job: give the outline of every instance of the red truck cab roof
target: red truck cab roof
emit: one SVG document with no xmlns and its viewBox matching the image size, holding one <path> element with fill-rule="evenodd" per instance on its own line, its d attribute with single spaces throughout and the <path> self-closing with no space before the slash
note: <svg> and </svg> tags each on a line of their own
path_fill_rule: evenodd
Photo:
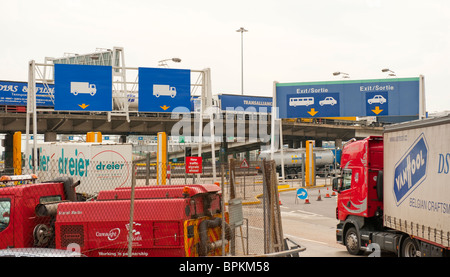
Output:
<svg viewBox="0 0 450 277">
<path fill-rule="evenodd" d="M 214 184 L 195 184 L 191 185 L 175 185 L 157 186 L 135 187 L 135 199 L 147 199 L 170 198 L 185 198 L 184 193 L 188 192 L 188 197 L 192 197 L 199 194 L 212 193 L 217 193 L 220 191 L 220 187 Z M 117 188 L 113 190 L 103 191 L 99 192 L 97 200 L 121 200 L 130 199 L 131 195 L 131 190 L 130 186 L 125 188 Z"/>
<path fill-rule="evenodd" d="M 342 152 L 341 161 L 341 167 L 345 169 L 345 167 L 350 165 L 355 166 L 368 166 L 372 168 L 383 169 L 383 161 L 381 155 L 381 160 L 373 154 L 377 152 L 383 151 L 383 142 L 382 144 L 383 136 L 371 136 L 361 140 L 359 140 L 346 145 L 345 146 Z"/>
</svg>

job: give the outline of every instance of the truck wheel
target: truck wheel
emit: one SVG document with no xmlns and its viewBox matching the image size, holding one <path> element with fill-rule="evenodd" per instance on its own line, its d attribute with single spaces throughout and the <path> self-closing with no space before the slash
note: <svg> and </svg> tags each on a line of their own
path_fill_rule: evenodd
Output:
<svg viewBox="0 0 450 277">
<path fill-rule="evenodd" d="M 414 240 L 409 237 L 407 237 L 402 244 L 400 256 L 403 257 L 417 257 L 417 252 L 419 249 L 417 244 Z"/>
<path fill-rule="evenodd" d="M 359 236 L 355 228 L 351 226 L 346 233 L 345 238 L 345 244 L 348 252 L 353 255 L 360 255 L 364 252 L 361 249 L 361 245 Z"/>
<path fill-rule="evenodd" d="M 288 169 L 284 172 L 286 173 L 287 171 L 287 179 L 294 179 L 295 172 L 296 171 L 292 169 Z"/>
</svg>

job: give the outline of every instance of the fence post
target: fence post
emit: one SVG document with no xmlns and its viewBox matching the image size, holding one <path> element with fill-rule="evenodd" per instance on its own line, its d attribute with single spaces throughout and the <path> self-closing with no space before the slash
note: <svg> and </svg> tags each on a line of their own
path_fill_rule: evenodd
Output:
<svg viewBox="0 0 450 277">
<path fill-rule="evenodd" d="M 229 175 L 230 193 L 229 200 L 231 200 L 235 198 L 236 197 L 235 188 L 235 161 L 237 161 L 233 158 L 229 160 Z M 232 255 L 235 255 L 235 226 L 231 226 L 231 243 L 230 241 L 231 247 L 231 251 L 230 251 Z"/>
<path fill-rule="evenodd" d="M 221 163 L 221 179 L 222 199 L 221 203 L 222 217 L 221 235 L 222 245 L 222 256 L 226 256 L 225 245 L 225 219 L 226 221 L 225 214 L 225 190 L 224 171 L 224 165 L 225 164 Z"/>
<path fill-rule="evenodd" d="M 132 257 L 132 240 L 134 224 L 134 202 L 135 190 L 136 178 L 135 173 L 136 175 L 135 168 L 135 164 L 136 163 L 132 162 L 132 166 L 133 170 L 132 175 L 132 184 L 131 188 L 130 205 L 130 220 L 128 234 L 128 257 Z"/>
<path fill-rule="evenodd" d="M 263 189 L 264 199 L 263 203 L 264 213 L 264 250 L 266 254 L 283 250 L 283 235 L 278 193 L 278 184 L 276 176 L 276 166 L 274 160 L 268 161 L 264 159 L 262 163 L 263 175 Z"/>
<path fill-rule="evenodd" d="M 149 185 L 150 173 L 150 153 L 147 153 L 146 156 L 146 176 L 145 185 L 147 186 Z"/>
</svg>

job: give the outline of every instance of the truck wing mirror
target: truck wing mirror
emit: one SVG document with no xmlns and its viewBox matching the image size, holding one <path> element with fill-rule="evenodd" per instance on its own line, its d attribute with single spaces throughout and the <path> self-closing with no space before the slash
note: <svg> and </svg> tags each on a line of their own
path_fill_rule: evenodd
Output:
<svg viewBox="0 0 450 277">
<path fill-rule="evenodd" d="M 343 178 L 341 177 L 337 177 L 333 178 L 332 190 L 337 192 L 341 192 L 340 191 L 342 187 L 342 182 Z"/>
</svg>

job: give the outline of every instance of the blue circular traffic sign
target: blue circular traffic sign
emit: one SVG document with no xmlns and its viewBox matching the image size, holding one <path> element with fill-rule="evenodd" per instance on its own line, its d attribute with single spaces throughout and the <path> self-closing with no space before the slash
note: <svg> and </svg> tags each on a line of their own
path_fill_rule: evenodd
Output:
<svg viewBox="0 0 450 277">
<path fill-rule="evenodd" d="M 308 195 L 307 192 L 307 190 L 302 188 L 299 188 L 297 191 L 297 197 L 302 200 L 306 199 Z"/>
</svg>

